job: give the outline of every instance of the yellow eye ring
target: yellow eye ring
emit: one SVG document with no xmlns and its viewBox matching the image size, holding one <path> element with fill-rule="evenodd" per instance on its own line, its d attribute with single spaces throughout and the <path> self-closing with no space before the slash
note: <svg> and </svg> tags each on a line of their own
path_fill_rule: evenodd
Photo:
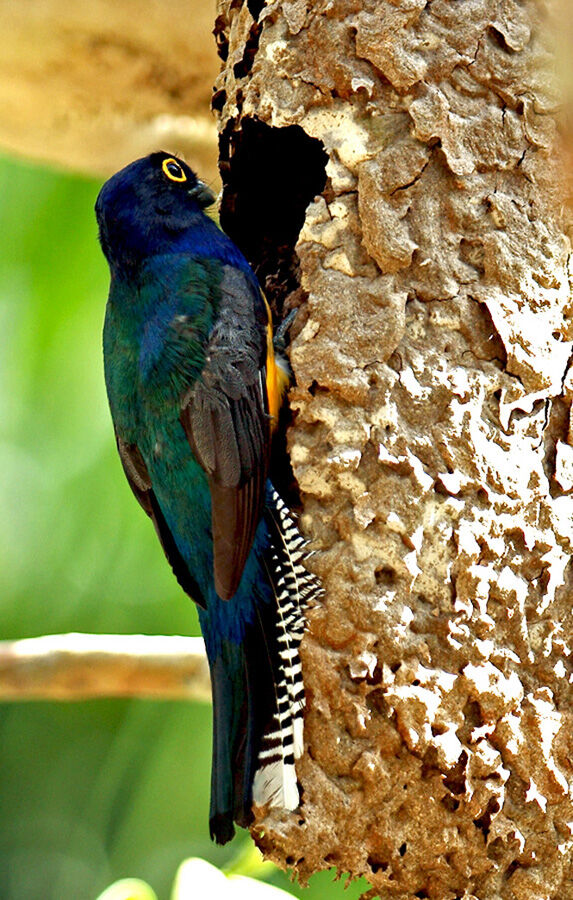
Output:
<svg viewBox="0 0 573 900">
<path fill-rule="evenodd" d="M 162 164 L 162 169 L 165 175 L 171 180 L 177 182 L 185 182 L 188 178 L 177 160 L 173 158 L 166 158 Z"/>
</svg>

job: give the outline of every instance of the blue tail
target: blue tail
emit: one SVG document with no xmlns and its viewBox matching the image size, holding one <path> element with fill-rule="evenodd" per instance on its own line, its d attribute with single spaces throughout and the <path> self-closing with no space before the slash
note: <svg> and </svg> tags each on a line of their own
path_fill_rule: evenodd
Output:
<svg viewBox="0 0 573 900">
<path fill-rule="evenodd" d="M 216 597 L 199 613 L 210 663 L 213 699 L 213 752 L 210 821 L 211 837 L 219 843 L 226 843 L 234 834 L 233 821 L 245 827 L 253 821 L 252 804 L 295 810 L 300 802 L 294 762 L 303 751 L 304 692 L 298 651 L 304 628 L 304 609 L 322 594 L 319 582 L 303 565 L 306 556 L 305 543 L 290 513 L 273 488 L 269 485 L 264 521 L 260 524 L 256 542 L 237 593 L 230 601 L 223 601 Z"/>
<path fill-rule="evenodd" d="M 227 843 L 234 835 L 233 821 L 246 828 L 252 821 L 252 787 L 263 736 L 272 718 L 276 703 L 273 652 L 272 622 L 257 618 L 248 626 L 243 641 L 238 644 L 230 640 L 221 641 L 218 654 L 210 662 L 213 699 L 213 740 L 211 784 L 210 832 L 213 839 L 220 844 Z M 269 621 L 272 610 L 262 609 L 262 613 Z"/>
</svg>

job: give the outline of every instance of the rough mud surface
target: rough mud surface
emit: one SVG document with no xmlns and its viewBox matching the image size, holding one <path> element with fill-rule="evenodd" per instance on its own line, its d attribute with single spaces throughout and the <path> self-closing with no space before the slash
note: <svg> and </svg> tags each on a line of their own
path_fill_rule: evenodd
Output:
<svg viewBox="0 0 573 900">
<path fill-rule="evenodd" d="M 371 881 L 373 898 L 573 899 L 572 718 L 571 692 L 573 485 L 570 254 L 559 154 L 551 39 L 546 29 L 554 6 L 541 0 L 357 0 L 237 2 L 219 4 L 218 41 L 225 64 L 214 99 L 221 116 L 227 185 L 240 183 L 234 144 L 254 121 L 276 130 L 295 125 L 322 143 L 328 157 L 325 189 L 308 207 L 296 247 L 300 284 L 308 296 L 297 321 L 291 355 L 297 385 L 290 398 L 298 416 L 290 434 L 291 458 L 304 502 L 303 526 L 317 551 L 311 562 L 327 588 L 324 604 L 311 612 L 303 652 L 308 699 L 307 752 L 299 767 L 304 802 L 298 814 L 267 816 L 260 844 L 280 865 L 294 866 L 302 878 L 329 865 Z M 268 221 L 281 216 L 270 180 L 266 202 Z M 227 192 L 229 222 L 247 198 Z M 302 150 L 289 164 L 296 173 L 312 165 Z M 275 186 L 288 174 L 283 160 L 274 173 Z M 242 155 L 257 151 L 257 128 Z"/>
</svg>

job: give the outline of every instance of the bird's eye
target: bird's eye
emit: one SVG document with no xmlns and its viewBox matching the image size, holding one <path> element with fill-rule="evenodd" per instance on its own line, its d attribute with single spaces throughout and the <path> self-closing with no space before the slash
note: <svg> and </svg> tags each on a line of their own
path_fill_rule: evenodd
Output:
<svg viewBox="0 0 573 900">
<path fill-rule="evenodd" d="M 186 182 L 187 177 L 180 164 L 173 158 L 166 158 L 162 164 L 162 169 L 165 175 L 171 180 L 177 182 Z"/>
</svg>

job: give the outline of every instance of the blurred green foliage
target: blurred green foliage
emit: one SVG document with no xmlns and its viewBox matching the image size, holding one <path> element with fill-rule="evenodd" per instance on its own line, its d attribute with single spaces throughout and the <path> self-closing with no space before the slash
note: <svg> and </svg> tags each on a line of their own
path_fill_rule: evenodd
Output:
<svg viewBox="0 0 573 900">
<path fill-rule="evenodd" d="M 70 631 L 134 633 L 198 634 L 196 611 L 173 579 L 150 524 L 133 499 L 116 456 L 104 390 L 101 354 L 101 330 L 108 283 L 107 268 L 98 247 L 93 209 L 99 183 L 0 159 L 0 590 L 0 639 Z M 250 838 L 244 833 L 224 849 L 212 845 L 207 834 L 210 758 L 210 708 L 186 702 L 102 701 L 78 703 L 28 703 L 3 705 L 0 721 L 0 897 L 4 900 L 92 900 L 115 880 L 131 876 L 146 880 L 161 900 L 167 900 L 179 864 L 188 856 L 200 856 L 219 866 L 229 862 Z M 333 883 L 333 873 L 319 873 L 305 891 L 291 884 L 287 876 L 273 869 L 264 878 L 308 900 L 342 897 L 343 882 Z M 346 900 L 357 898 L 365 886 L 356 884 L 343 893 Z"/>
</svg>

